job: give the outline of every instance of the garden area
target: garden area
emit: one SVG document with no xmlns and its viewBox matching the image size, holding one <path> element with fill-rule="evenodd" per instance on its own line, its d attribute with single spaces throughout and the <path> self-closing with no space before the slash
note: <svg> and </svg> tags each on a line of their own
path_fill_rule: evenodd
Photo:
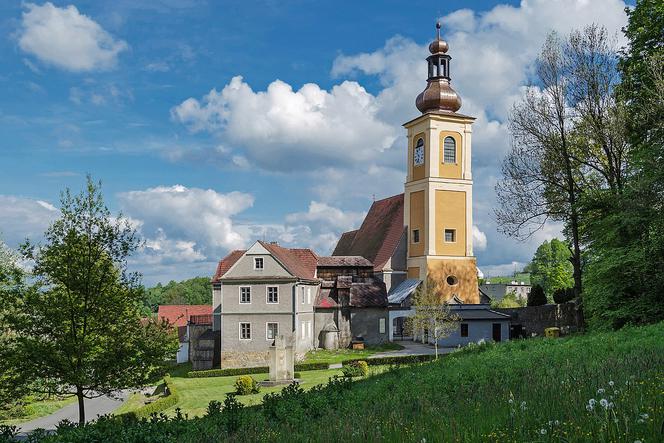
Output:
<svg viewBox="0 0 664 443">
<path fill-rule="evenodd" d="M 310 351 L 306 354 L 304 361 L 301 363 L 327 363 L 331 364 L 340 363 L 345 360 L 356 359 L 361 359 L 369 357 L 378 353 L 403 349 L 403 346 L 393 342 L 389 342 L 380 345 L 368 346 L 361 350 L 355 350 L 346 348 L 333 350 L 318 349 Z"/>
<path fill-rule="evenodd" d="M 664 323 L 641 327 L 628 327 L 616 332 L 600 332 L 557 339 L 540 338 L 493 344 L 474 345 L 431 362 L 385 367 L 379 373 L 353 381 L 343 378 L 335 379 L 326 386 L 311 386 L 335 374 L 329 371 L 311 371 L 308 383 L 260 393 L 255 397 L 245 396 L 221 398 L 237 377 L 172 380 L 179 385 L 180 404 L 190 411 L 203 411 L 203 396 L 215 397 L 220 403 L 211 405 L 204 417 L 189 419 L 179 416 L 156 416 L 143 421 L 127 416 L 104 419 L 93 425 L 64 428 L 46 441 L 88 442 L 151 441 L 171 442 L 228 441 L 310 441 L 313 435 L 319 441 L 337 441 L 340 435 L 351 441 L 528 441 L 532 442 L 639 441 L 661 441 L 664 410 Z M 265 393 L 262 405 L 257 404 Z"/>
</svg>

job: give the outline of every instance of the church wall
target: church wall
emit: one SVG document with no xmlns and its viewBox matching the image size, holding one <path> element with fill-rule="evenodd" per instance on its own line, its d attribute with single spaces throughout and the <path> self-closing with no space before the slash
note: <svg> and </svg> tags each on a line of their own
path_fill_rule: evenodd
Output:
<svg viewBox="0 0 664 443">
<path fill-rule="evenodd" d="M 441 190 L 435 190 L 435 226 L 438 228 L 435 233 L 435 255 L 443 255 L 466 256 L 466 196 L 465 192 Z M 455 242 L 445 242 L 444 229 L 454 229 L 456 232 Z"/>
<path fill-rule="evenodd" d="M 470 303 L 475 304 L 479 303 L 479 292 L 477 282 L 477 275 L 476 260 L 474 257 L 448 258 L 439 259 L 431 257 L 428 260 L 428 272 L 433 279 L 439 282 L 442 290 L 443 296 L 446 300 L 456 295 L 466 303 Z M 450 276 L 454 277 L 457 283 L 453 285 L 448 284 L 447 280 Z"/>
<path fill-rule="evenodd" d="M 409 256 L 420 256 L 424 254 L 425 243 L 426 239 L 425 224 L 425 191 L 418 191 L 410 193 L 410 204 L 409 239 L 410 245 L 409 252 Z M 413 243 L 413 232 L 415 229 L 419 229 L 419 243 Z"/>
</svg>

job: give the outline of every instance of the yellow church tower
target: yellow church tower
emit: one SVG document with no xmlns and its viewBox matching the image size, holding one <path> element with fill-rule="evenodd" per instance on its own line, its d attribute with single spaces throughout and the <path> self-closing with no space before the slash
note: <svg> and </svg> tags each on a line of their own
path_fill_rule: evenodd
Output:
<svg viewBox="0 0 664 443">
<path fill-rule="evenodd" d="M 448 300 L 455 296 L 465 303 L 479 303 L 476 260 L 473 254 L 472 225 L 471 126 L 475 118 L 457 113 L 461 106 L 461 99 L 450 85 L 450 57 L 447 53 L 448 44 L 440 38 L 440 23 L 436 23 L 436 38 L 429 46 L 427 88 L 416 98 L 416 105 L 422 115 L 406 123 L 408 145 L 407 170 L 404 198 L 404 224 L 408 230 L 407 257 L 408 277 L 424 280 L 429 276 L 439 282 L 443 299 Z"/>
</svg>

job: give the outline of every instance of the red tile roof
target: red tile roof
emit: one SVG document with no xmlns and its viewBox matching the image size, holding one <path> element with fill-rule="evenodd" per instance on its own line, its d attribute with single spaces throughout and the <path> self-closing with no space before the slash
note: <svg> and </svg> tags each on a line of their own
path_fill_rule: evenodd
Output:
<svg viewBox="0 0 664 443">
<path fill-rule="evenodd" d="M 293 275 L 303 279 L 315 279 L 317 261 L 317 255 L 309 249 L 303 248 L 284 248 L 277 244 L 258 241 L 264 247 Z"/>
<path fill-rule="evenodd" d="M 218 263 L 217 269 L 213 278 L 211 282 L 217 282 L 237 261 L 247 250 L 233 250 L 225 257 Z"/>
<path fill-rule="evenodd" d="M 189 320 L 190 316 L 195 315 L 212 315 L 212 305 L 159 305 L 158 312 L 158 318 L 167 320 L 172 326 L 185 326 Z"/>
<path fill-rule="evenodd" d="M 343 233 L 332 255 L 336 256 L 346 256 L 357 255 L 362 256 L 373 263 L 376 271 L 382 270 L 386 263 L 394 253 L 404 232 L 404 195 L 401 194 L 376 201 L 372 205 L 360 228 L 355 231 Z"/>
</svg>

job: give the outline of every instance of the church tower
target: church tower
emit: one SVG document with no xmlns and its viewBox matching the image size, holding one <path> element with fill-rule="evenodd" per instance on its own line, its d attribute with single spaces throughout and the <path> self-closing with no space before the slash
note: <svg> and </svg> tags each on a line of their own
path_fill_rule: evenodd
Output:
<svg viewBox="0 0 664 443">
<path fill-rule="evenodd" d="M 440 23 L 436 23 L 436 38 L 429 46 L 427 88 L 416 98 L 416 105 L 422 115 L 406 123 L 408 145 L 407 170 L 404 198 L 404 224 L 408 229 L 407 254 L 408 277 L 424 280 L 429 276 L 438 282 L 446 301 L 456 296 L 465 303 L 479 303 L 476 260 L 473 254 L 472 225 L 471 126 L 475 118 L 457 113 L 461 106 L 461 99 L 450 85 L 450 65 L 451 57 L 447 54 L 448 44 L 440 38 Z"/>
</svg>

